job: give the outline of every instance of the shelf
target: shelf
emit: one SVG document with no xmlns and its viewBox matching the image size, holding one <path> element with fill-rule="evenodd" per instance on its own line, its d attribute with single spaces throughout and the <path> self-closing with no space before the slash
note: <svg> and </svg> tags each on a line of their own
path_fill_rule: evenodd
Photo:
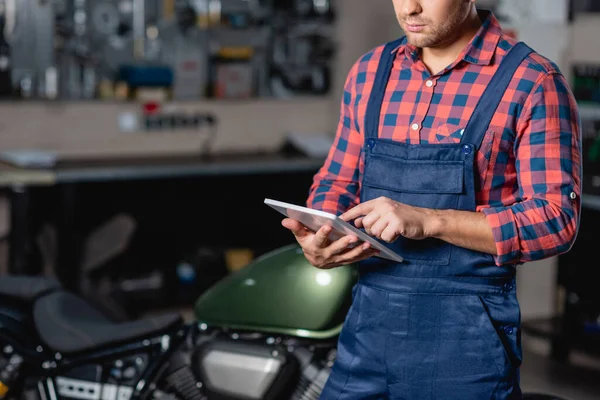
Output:
<svg viewBox="0 0 600 400">
<path fill-rule="evenodd" d="M 554 316 L 554 317 L 525 320 L 522 323 L 522 327 L 523 331 L 533 336 L 545 338 L 558 338 L 561 334 L 561 327 L 562 321 L 560 316 Z M 580 328 L 584 331 L 579 332 L 579 336 L 587 340 L 597 342 L 595 343 L 600 343 L 600 328 L 595 324 L 587 323 Z"/>
<path fill-rule="evenodd" d="M 523 321 L 521 325 L 522 332 L 531 336 L 547 340 L 554 345 L 559 345 L 566 346 L 570 349 L 575 349 L 586 352 L 588 354 L 600 355 L 600 334 L 596 332 L 583 332 L 579 331 L 575 333 L 569 333 L 574 336 L 566 336 L 561 327 L 562 324 L 561 317 L 555 315 L 555 317 L 535 319 Z M 576 330 L 583 329 L 582 326 Z"/>
<path fill-rule="evenodd" d="M 579 112 L 582 119 L 596 119 L 600 120 L 600 104 L 580 104 L 578 106 L 579 108 Z"/>
<path fill-rule="evenodd" d="M 561 322 L 560 317 L 551 317 L 552 318 L 526 320 L 522 322 L 522 328 L 523 332 L 530 334 L 532 336 L 548 339 L 559 337 Z"/>
<path fill-rule="evenodd" d="M 600 195 L 585 194 L 585 192 L 582 196 L 582 206 L 589 209 L 592 209 L 596 211 L 600 211 Z"/>
</svg>

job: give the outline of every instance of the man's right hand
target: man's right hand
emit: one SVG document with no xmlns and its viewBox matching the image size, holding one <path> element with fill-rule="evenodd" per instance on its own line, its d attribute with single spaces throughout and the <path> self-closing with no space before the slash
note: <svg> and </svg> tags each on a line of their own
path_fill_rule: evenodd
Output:
<svg viewBox="0 0 600 400">
<path fill-rule="evenodd" d="M 358 238 L 353 235 L 348 235 L 334 241 L 329 240 L 329 235 L 333 229 L 329 226 L 322 226 L 316 233 L 309 230 L 300 222 L 286 217 L 282 222 L 283 226 L 292 232 L 303 251 L 307 260 L 314 266 L 320 269 L 329 269 L 357 262 L 371 257 L 379 253 L 378 250 L 371 248 L 370 243 L 366 242 L 360 245 L 352 246 L 358 242 Z"/>
</svg>

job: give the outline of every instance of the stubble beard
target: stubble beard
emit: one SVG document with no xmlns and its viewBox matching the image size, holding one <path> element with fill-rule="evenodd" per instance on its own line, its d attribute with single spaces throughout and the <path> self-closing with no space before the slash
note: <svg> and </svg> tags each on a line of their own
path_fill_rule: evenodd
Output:
<svg viewBox="0 0 600 400">
<path fill-rule="evenodd" d="M 408 43 L 419 48 L 437 48 L 452 42 L 458 35 L 460 30 L 460 26 L 464 23 L 465 13 L 463 10 L 457 10 L 446 18 L 443 23 L 438 26 L 434 26 L 429 22 L 427 25 L 427 31 L 424 33 L 419 33 L 411 32 L 405 29 L 405 33 Z M 403 17 L 397 16 L 402 26 L 407 24 L 406 20 Z"/>
</svg>

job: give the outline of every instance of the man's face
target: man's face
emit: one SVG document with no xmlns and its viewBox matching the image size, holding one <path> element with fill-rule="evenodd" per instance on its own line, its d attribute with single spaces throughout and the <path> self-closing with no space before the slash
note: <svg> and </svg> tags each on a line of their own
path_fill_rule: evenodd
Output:
<svg viewBox="0 0 600 400">
<path fill-rule="evenodd" d="M 464 22 L 468 16 L 473 2 L 472 0 L 393 0 L 394 9 L 398 20 L 406 36 L 409 43 L 417 47 L 428 47 L 435 48 L 452 41 L 457 33 L 457 30 Z"/>
</svg>

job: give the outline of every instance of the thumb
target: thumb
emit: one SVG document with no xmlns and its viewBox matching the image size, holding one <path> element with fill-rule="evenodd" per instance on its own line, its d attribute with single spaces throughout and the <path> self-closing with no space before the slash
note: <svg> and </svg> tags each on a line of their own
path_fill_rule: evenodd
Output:
<svg viewBox="0 0 600 400">
<path fill-rule="evenodd" d="M 288 229 L 299 239 L 305 237 L 311 233 L 306 229 L 304 225 L 298 221 L 290 218 L 286 218 L 281 221 L 283 227 Z"/>
</svg>

